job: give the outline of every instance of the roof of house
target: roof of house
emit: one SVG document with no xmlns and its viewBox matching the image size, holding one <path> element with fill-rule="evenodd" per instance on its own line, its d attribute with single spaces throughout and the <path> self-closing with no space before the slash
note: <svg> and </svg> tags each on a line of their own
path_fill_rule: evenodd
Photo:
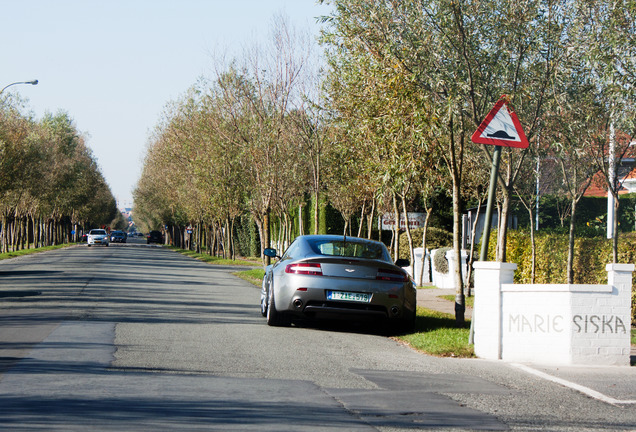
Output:
<svg viewBox="0 0 636 432">
<path fill-rule="evenodd" d="M 607 197 L 608 193 L 608 189 L 600 171 L 594 175 L 594 176 L 590 185 L 583 196 L 600 197 Z M 617 175 L 622 184 L 627 180 L 636 180 L 636 167 L 631 166 L 623 170 L 617 169 Z M 630 193 L 631 192 L 622 185 L 619 191 L 619 195 Z M 627 171 L 630 167 L 632 170 Z"/>
</svg>

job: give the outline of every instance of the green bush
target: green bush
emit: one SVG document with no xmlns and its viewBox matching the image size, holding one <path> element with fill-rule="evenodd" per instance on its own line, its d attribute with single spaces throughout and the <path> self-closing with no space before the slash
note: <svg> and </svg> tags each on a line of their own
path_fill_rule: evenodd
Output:
<svg viewBox="0 0 636 432">
<path fill-rule="evenodd" d="M 428 227 L 427 232 L 427 242 L 426 246 L 428 250 L 451 246 L 453 241 L 453 233 L 445 230 L 433 227 Z M 407 236 L 406 232 L 401 232 L 399 237 L 400 245 L 400 252 L 399 257 L 405 259 L 410 259 L 409 252 L 408 236 Z M 413 241 L 414 248 L 422 247 L 422 238 L 424 229 L 421 228 L 411 230 L 411 234 Z"/>
<path fill-rule="evenodd" d="M 447 247 L 443 247 L 436 250 L 433 256 L 434 269 L 442 274 L 447 274 L 449 271 L 449 264 L 445 254 L 453 248 Z"/>
</svg>

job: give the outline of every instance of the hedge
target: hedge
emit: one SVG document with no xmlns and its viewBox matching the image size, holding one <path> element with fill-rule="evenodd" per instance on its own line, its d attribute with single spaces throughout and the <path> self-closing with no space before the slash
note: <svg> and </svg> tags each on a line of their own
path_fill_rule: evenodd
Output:
<svg viewBox="0 0 636 432">
<path fill-rule="evenodd" d="M 442 247 L 448 247 L 452 246 L 453 240 L 453 233 L 445 230 L 433 227 L 427 227 L 427 242 L 426 246 L 428 250 L 436 249 Z M 408 239 L 406 232 L 401 232 L 399 237 L 400 247 L 399 257 L 405 259 L 410 259 L 410 255 Z M 411 234 L 413 241 L 414 249 L 422 246 L 423 227 L 416 229 L 412 229 Z"/>
</svg>

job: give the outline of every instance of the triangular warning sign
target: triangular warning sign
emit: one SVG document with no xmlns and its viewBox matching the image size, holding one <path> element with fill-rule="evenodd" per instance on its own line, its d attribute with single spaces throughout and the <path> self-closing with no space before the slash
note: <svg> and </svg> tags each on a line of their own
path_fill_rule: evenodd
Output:
<svg viewBox="0 0 636 432">
<path fill-rule="evenodd" d="M 527 148 L 529 144 L 517 116 L 515 112 L 509 108 L 506 99 L 502 98 L 497 103 L 482 122 L 471 138 L 474 143 L 494 145 L 518 148 Z"/>
</svg>

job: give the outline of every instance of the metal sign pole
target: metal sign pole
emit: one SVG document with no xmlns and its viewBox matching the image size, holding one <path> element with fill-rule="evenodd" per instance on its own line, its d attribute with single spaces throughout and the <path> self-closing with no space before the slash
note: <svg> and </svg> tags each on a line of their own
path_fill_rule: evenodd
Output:
<svg viewBox="0 0 636 432">
<path fill-rule="evenodd" d="M 492 219 L 492 213 L 494 205 L 498 173 L 502 148 L 503 146 L 524 149 L 530 146 L 515 111 L 508 107 L 508 97 L 503 95 L 486 117 L 472 136 L 471 141 L 477 144 L 495 145 L 492 160 L 491 173 L 486 213 L 482 235 L 482 241 L 480 257 L 480 261 L 486 261 L 488 257 L 488 248 Z M 476 310 L 473 310 L 469 338 L 469 343 L 474 343 L 474 326 Z"/>
<path fill-rule="evenodd" d="M 486 213 L 482 235 L 480 261 L 487 261 L 488 249 L 490 233 L 492 221 L 492 212 L 494 204 L 498 171 L 500 163 L 500 159 L 502 148 L 501 146 L 495 146 L 493 155 L 490 180 L 487 204 Z"/>
</svg>

